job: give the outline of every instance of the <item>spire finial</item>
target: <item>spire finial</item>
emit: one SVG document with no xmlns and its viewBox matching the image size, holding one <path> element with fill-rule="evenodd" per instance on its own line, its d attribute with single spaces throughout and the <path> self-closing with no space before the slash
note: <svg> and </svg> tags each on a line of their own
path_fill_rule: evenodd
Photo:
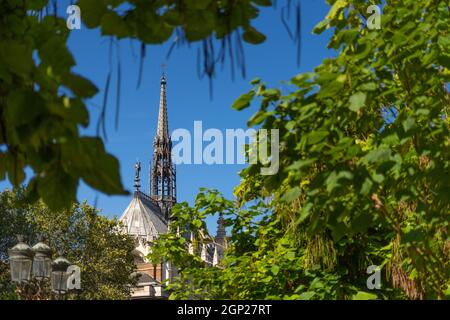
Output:
<svg viewBox="0 0 450 320">
<path fill-rule="evenodd" d="M 162 72 L 161 83 L 164 84 L 166 83 L 165 72 L 165 68 L 166 66 L 163 62 L 162 67 Z"/>
<path fill-rule="evenodd" d="M 166 86 L 165 67 L 164 63 L 163 65 L 163 71 L 161 80 L 160 99 L 159 111 L 158 120 L 157 133 L 157 137 L 162 140 L 168 140 L 169 136 L 168 124 L 167 109 Z"/>
<path fill-rule="evenodd" d="M 135 192 L 138 192 L 140 187 L 140 175 L 141 165 L 139 161 L 136 161 L 135 168 L 135 175 L 134 184 Z"/>
</svg>

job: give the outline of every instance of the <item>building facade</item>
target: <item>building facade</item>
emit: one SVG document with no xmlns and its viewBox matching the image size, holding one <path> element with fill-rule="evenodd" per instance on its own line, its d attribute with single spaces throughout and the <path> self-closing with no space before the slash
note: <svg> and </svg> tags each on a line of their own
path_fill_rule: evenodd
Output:
<svg viewBox="0 0 450 320">
<path fill-rule="evenodd" d="M 168 232 L 171 218 L 171 210 L 176 201 L 176 169 L 171 156 L 172 144 L 169 132 L 166 90 L 167 81 L 164 72 L 161 78 L 160 97 L 157 130 L 153 145 L 153 157 L 150 164 L 149 195 L 141 190 L 140 179 L 141 163 L 137 162 L 135 168 L 134 191 L 133 198 L 123 213 L 120 219 L 124 227 L 124 231 L 135 238 L 135 244 L 134 255 L 137 268 L 138 282 L 137 287 L 133 288 L 133 298 L 140 299 L 165 299 L 168 295 L 164 288 L 164 283 L 176 277 L 176 269 L 167 261 L 155 265 L 146 258 L 150 252 L 153 241 L 161 235 Z M 191 235 L 186 248 L 190 253 L 198 252 L 205 263 L 211 265 L 217 265 L 222 257 L 226 246 L 226 235 L 222 215 L 218 220 L 217 236 L 197 245 L 200 246 L 195 250 Z"/>
</svg>

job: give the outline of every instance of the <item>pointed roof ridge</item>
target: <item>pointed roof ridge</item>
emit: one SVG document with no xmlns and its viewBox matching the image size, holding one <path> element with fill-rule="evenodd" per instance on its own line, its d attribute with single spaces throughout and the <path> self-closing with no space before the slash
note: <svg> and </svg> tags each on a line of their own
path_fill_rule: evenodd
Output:
<svg viewBox="0 0 450 320">
<path fill-rule="evenodd" d="M 169 138 L 168 118 L 167 109 L 166 85 L 166 78 L 165 73 L 163 67 L 162 78 L 161 76 L 160 99 L 158 119 L 157 132 L 156 138 L 159 139 L 158 138 L 162 140 L 168 140 Z"/>
<path fill-rule="evenodd" d="M 167 232 L 167 225 L 161 217 L 161 213 L 159 207 L 147 199 L 142 192 L 138 191 L 135 194 L 132 200 L 121 216 L 119 220 L 125 224 L 127 233 L 132 235 L 141 236 L 158 236 Z"/>
</svg>

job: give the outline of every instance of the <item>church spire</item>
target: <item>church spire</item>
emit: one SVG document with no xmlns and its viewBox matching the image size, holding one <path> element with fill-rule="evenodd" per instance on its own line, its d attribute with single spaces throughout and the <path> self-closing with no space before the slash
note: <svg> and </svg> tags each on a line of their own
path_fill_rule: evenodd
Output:
<svg viewBox="0 0 450 320">
<path fill-rule="evenodd" d="M 220 213 L 219 216 L 217 223 L 217 231 L 215 239 L 215 249 L 213 259 L 213 265 L 217 265 L 219 262 L 223 258 L 225 250 L 227 249 L 227 239 L 225 227 L 225 223 L 224 218 L 222 213 Z"/>
<path fill-rule="evenodd" d="M 222 246 L 226 241 L 226 233 L 224 219 L 222 212 L 221 214 L 220 212 L 219 217 L 217 223 L 217 231 L 215 239 L 218 244 L 219 242 Z"/>
<path fill-rule="evenodd" d="M 161 79 L 160 101 L 159 108 L 157 131 L 154 141 L 153 148 L 153 159 L 151 167 L 150 180 L 150 195 L 153 200 L 157 202 L 167 220 L 169 219 L 169 215 L 171 208 L 176 201 L 176 179 L 175 166 L 172 162 L 171 152 L 172 144 L 169 132 L 168 125 L 166 87 L 166 78 L 163 64 L 163 71 Z"/>
<path fill-rule="evenodd" d="M 164 63 L 163 66 L 163 70 L 161 79 L 160 98 L 159 110 L 157 130 L 157 138 L 158 138 L 162 140 L 167 140 L 169 137 L 168 121 L 167 110 L 166 86 L 166 79 L 164 69 Z"/>
</svg>

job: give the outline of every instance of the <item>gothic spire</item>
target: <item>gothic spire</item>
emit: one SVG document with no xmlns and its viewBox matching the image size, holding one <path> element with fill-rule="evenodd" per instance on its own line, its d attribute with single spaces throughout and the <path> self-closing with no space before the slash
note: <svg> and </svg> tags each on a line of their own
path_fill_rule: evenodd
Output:
<svg viewBox="0 0 450 320">
<path fill-rule="evenodd" d="M 223 215 L 224 214 L 220 213 L 219 216 L 217 223 L 217 233 L 215 239 L 216 242 L 222 244 L 222 245 L 225 243 L 226 239 L 226 233 Z"/>
<path fill-rule="evenodd" d="M 224 255 L 224 253 L 227 247 L 227 242 L 225 226 L 224 218 L 222 213 L 220 213 L 219 216 L 217 223 L 217 233 L 215 239 L 215 250 L 213 258 L 213 265 L 217 265 Z"/>
<path fill-rule="evenodd" d="M 159 110 L 157 132 L 154 140 L 153 149 L 153 159 L 151 167 L 150 188 L 150 195 L 153 200 L 157 202 L 166 219 L 168 220 L 171 208 L 176 201 L 176 179 L 175 166 L 172 162 L 171 152 L 172 144 L 169 133 L 167 111 L 166 86 L 166 79 L 164 69 L 161 79 L 161 86 Z"/>
<path fill-rule="evenodd" d="M 166 79 L 164 69 L 164 64 L 163 66 L 163 71 L 161 79 L 160 97 L 159 110 L 157 130 L 157 134 L 156 138 L 159 139 L 168 141 L 169 136 L 168 122 L 167 109 L 166 86 Z"/>
</svg>

